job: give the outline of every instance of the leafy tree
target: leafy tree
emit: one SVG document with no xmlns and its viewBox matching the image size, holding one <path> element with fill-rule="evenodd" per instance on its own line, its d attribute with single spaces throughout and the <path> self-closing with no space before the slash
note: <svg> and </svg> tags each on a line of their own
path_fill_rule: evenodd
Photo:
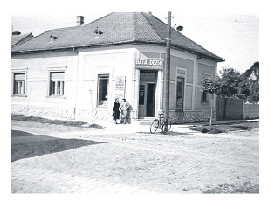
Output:
<svg viewBox="0 0 270 205">
<path fill-rule="evenodd" d="M 211 127 L 212 122 L 213 108 L 213 102 L 214 94 L 216 94 L 220 93 L 221 81 L 220 77 L 216 75 L 217 76 L 208 77 L 204 77 L 202 81 L 203 91 L 204 92 L 211 94 L 211 106 L 210 115 L 209 124 Z"/>
<path fill-rule="evenodd" d="M 221 74 L 220 83 L 220 88 L 217 93 L 216 93 L 218 97 L 231 97 L 236 98 L 238 95 L 238 87 L 241 81 L 241 73 L 237 71 L 233 68 L 223 68 L 223 70 L 219 73 Z"/>
<path fill-rule="evenodd" d="M 250 102 L 254 103 L 259 101 L 259 62 L 255 62 L 251 67 L 242 74 L 233 68 L 223 68 L 223 69 L 220 73 L 221 77 L 220 78 L 220 88 L 217 93 L 216 93 L 218 97 L 228 97 L 241 99 L 245 101 L 246 102 Z"/>
<path fill-rule="evenodd" d="M 258 61 L 254 63 L 249 69 L 245 71 L 243 75 L 250 79 L 250 80 L 259 82 L 259 63 Z"/>
<path fill-rule="evenodd" d="M 237 94 L 237 98 L 241 99 L 245 101 L 248 99 L 251 94 L 250 82 L 249 79 L 242 75 L 243 76 L 240 76 L 238 85 L 237 89 L 238 93 Z"/>
<path fill-rule="evenodd" d="M 245 80 L 248 81 L 248 85 L 250 92 L 248 96 L 246 97 L 245 101 L 248 102 L 255 103 L 259 102 L 259 62 L 257 61 L 247 70 L 242 75 Z"/>
<path fill-rule="evenodd" d="M 251 67 L 242 74 L 233 68 L 224 68 L 220 73 L 220 78 L 217 74 L 211 77 L 204 77 L 202 81 L 203 91 L 204 92 L 211 94 L 211 108 L 210 121 L 209 123 L 211 127 L 212 116 L 213 104 L 214 93 L 219 97 L 229 97 L 241 99 L 246 102 L 250 102 L 254 103 L 259 101 L 259 62 L 255 62 Z"/>
</svg>

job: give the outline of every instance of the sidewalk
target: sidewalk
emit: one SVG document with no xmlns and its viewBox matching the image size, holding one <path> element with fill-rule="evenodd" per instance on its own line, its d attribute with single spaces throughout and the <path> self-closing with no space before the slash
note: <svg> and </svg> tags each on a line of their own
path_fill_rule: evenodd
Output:
<svg viewBox="0 0 270 205">
<path fill-rule="evenodd" d="M 103 135 L 110 134 L 114 134 L 112 135 L 119 134 L 131 134 L 140 133 L 151 134 L 150 132 L 150 128 L 152 121 L 153 120 L 135 120 L 137 121 L 132 121 L 131 124 L 114 124 L 114 122 L 98 121 L 92 122 L 105 128 L 103 129 L 95 129 L 95 131 L 94 135 L 98 135 L 103 134 Z M 189 129 L 190 126 L 194 125 L 190 123 L 191 124 L 184 124 L 172 125 L 170 131 L 174 132 L 178 132 L 180 134 L 186 132 L 196 132 Z M 161 130 L 157 130 L 157 134 L 161 132 Z"/>
</svg>

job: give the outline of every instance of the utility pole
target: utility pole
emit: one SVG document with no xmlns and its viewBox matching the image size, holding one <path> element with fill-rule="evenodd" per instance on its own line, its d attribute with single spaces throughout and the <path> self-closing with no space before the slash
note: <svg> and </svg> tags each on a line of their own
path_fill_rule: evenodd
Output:
<svg viewBox="0 0 270 205">
<path fill-rule="evenodd" d="M 169 95 L 170 77 L 170 49 L 171 31 L 171 11 L 168 11 L 168 38 L 166 38 L 166 64 L 165 68 L 164 83 L 164 88 L 165 94 L 164 98 L 165 104 L 165 120 L 168 121 L 169 113 Z M 166 123 L 165 126 L 165 132 L 169 131 L 168 130 L 168 123 Z"/>
</svg>

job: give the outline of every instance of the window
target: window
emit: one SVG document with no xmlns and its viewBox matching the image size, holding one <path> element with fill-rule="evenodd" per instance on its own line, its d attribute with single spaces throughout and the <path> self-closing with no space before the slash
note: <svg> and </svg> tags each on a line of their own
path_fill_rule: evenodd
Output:
<svg viewBox="0 0 270 205">
<path fill-rule="evenodd" d="M 202 93 L 202 102 L 205 103 L 207 102 L 207 94 L 204 90 Z"/>
<path fill-rule="evenodd" d="M 64 96 L 65 92 L 65 72 L 50 72 L 50 90 L 49 95 L 52 96 Z"/>
<path fill-rule="evenodd" d="M 16 95 L 25 95 L 25 73 L 14 73 L 14 84 L 13 89 L 14 87 L 13 94 Z"/>
<path fill-rule="evenodd" d="M 108 104 L 108 96 L 109 80 L 109 75 L 107 74 L 105 75 L 99 75 L 98 78 L 98 105 L 101 106 L 107 106 Z"/>
</svg>

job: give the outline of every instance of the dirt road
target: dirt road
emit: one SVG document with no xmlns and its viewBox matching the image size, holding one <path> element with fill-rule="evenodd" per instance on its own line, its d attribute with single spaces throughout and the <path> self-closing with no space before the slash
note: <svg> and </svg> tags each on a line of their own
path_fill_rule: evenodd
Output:
<svg viewBox="0 0 270 205">
<path fill-rule="evenodd" d="M 28 139 L 27 143 L 23 140 L 27 134 L 20 134 L 13 136 L 12 141 L 16 154 L 23 157 L 13 161 L 11 166 L 12 176 L 11 193 L 141 193 L 157 192 L 170 193 L 240 192 L 258 192 L 259 176 L 259 133 L 257 128 L 248 131 L 214 135 L 204 134 L 189 130 L 187 126 L 173 126 L 171 135 L 149 134 L 149 126 L 136 127 L 131 125 L 111 125 L 104 129 L 96 129 L 78 128 L 32 122 L 24 122 L 12 121 L 12 129 L 26 132 L 33 137 Z M 43 135 L 47 136 L 47 141 L 38 139 L 45 139 Z M 25 153 L 30 148 L 32 153 Z M 54 144 L 55 149 L 51 149 Z"/>
</svg>

